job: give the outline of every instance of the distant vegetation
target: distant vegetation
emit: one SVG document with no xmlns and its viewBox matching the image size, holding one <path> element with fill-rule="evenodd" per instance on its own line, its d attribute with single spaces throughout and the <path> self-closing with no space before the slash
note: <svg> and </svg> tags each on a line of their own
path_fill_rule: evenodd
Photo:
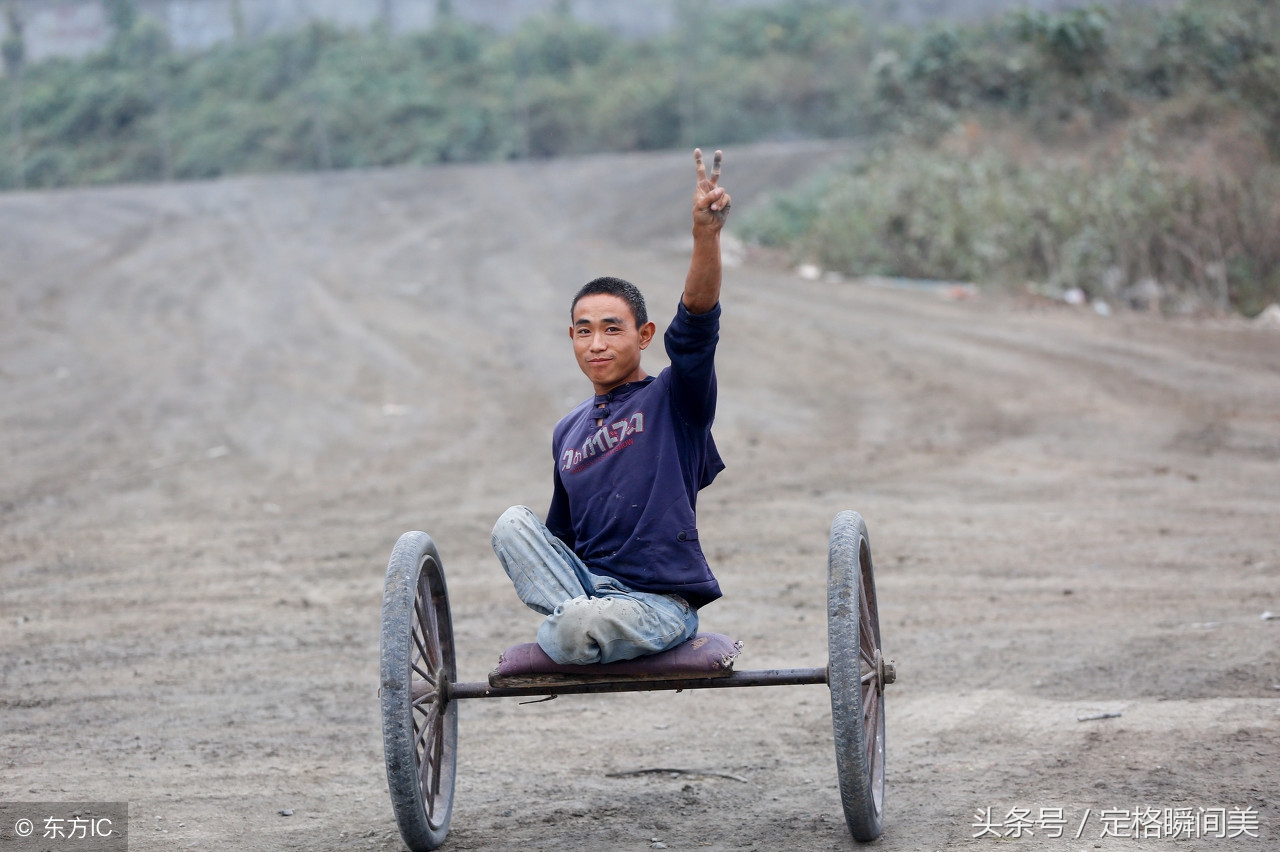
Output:
<svg viewBox="0 0 1280 852">
<path fill-rule="evenodd" d="M 1122 13 L 1094 6 L 1057 13 L 1017 12 L 983 25 L 884 34 L 862 78 L 875 154 L 752 211 L 741 224 L 755 242 L 785 247 L 796 257 L 840 272 L 1027 284 L 1050 295 L 1075 290 L 1084 298 L 1174 312 L 1237 310 L 1251 315 L 1280 299 L 1280 7 L 1270 0 L 1204 0 L 1161 12 L 1128 8 Z"/>
<path fill-rule="evenodd" d="M 259 40 L 224 44 L 194 56 L 169 50 L 161 26 L 135 13 L 130 0 L 113 0 L 109 7 L 118 33 L 108 50 L 81 61 L 51 60 L 22 68 L 20 57 L 0 89 L 0 116 L 20 114 L 21 142 L 11 131 L 0 157 L 0 187 L 47 187 L 127 181 L 202 178 L 223 174 L 556 156 L 588 152 L 667 148 L 706 139 L 722 145 L 763 139 L 845 135 L 865 130 L 866 91 L 858 85 L 872 53 L 872 40 L 856 14 L 837 3 L 794 3 L 778 9 L 704 12 L 697 3 L 682 4 L 683 25 L 672 35 L 649 41 L 630 41 L 575 21 L 566 10 L 532 19 L 510 35 L 501 35 L 446 15 L 428 33 L 392 38 L 379 31 L 339 30 L 324 24 Z"/>
<path fill-rule="evenodd" d="M 879 153 L 749 212 L 738 223 L 754 239 L 843 272 L 1028 282 L 1052 289 L 1079 287 L 1090 296 L 1160 303 L 1167 310 L 1209 307 L 1253 312 L 1280 298 L 1280 12 L 1270 0 L 1205 0 L 1160 13 L 1087 8 L 1059 13 L 1020 12 L 983 24 L 904 29 L 864 20 L 846 1 L 797 0 L 770 8 L 716 10 L 679 2 L 680 25 L 665 37 L 634 42 L 579 23 L 564 11 L 531 20 L 505 36 L 444 15 L 429 32 L 405 37 L 313 25 L 304 31 L 221 45 L 197 55 L 173 52 L 159 26 L 136 12 L 132 0 L 108 0 L 116 35 L 107 51 L 84 59 L 27 63 L 16 6 L 11 5 L 0 102 L 0 189 L 215 177 L 228 174 L 504 159 L 816 137 L 864 137 Z"/>
</svg>

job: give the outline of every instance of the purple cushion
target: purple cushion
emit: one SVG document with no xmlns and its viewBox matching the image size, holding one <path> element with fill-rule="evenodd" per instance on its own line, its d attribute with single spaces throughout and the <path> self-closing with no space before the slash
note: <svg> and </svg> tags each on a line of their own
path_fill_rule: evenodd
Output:
<svg viewBox="0 0 1280 852">
<path fill-rule="evenodd" d="M 672 649 L 658 654 L 605 664 L 576 665 L 555 663 L 537 643 L 525 643 L 508 648 L 500 657 L 498 668 L 492 675 L 503 677 L 534 674 L 609 675 L 627 676 L 648 675 L 715 676 L 729 673 L 741 649 L 741 644 L 719 633 L 699 633 L 693 638 Z"/>
</svg>

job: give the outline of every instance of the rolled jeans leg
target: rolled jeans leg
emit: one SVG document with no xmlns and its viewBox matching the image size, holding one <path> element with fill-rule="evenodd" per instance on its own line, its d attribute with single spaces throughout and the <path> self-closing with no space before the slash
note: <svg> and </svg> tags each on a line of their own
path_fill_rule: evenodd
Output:
<svg viewBox="0 0 1280 852">
<path fill-rule="evenodd" d="M 513 583 L 518 596 L 529 608 L 548 616 L 564 601 L 593 593 L 594 587 L 592 578 L 585 565 L 570 548 L 552 534 L 529 508 L 522 506 L 514 506 L 505 511 L 494 526 L 492 537 L 493 548 L 501 564 Z"/>
</svg>

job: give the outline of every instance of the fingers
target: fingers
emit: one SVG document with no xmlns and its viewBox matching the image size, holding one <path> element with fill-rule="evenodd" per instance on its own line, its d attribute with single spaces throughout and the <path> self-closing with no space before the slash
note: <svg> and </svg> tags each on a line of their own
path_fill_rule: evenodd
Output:
<svg viewBox="0 0 1280 852">
<path fill-rule="evenodd" d="M 714 154 L 710 176 L 707 172 L 701 149 L 695 149 L 694 156 L 698 179 L 698 184 L 695 194 L 694 213 L 696 222 L 703 214 L 709 214 L 723 224 L 731 203 L 729 195 L 725 189 L 718 186 L 724 154 L 718 149 Z"/>
<path fill-rule="evenodd" d="M 714 192 L 721 193 L 716 199 L 708 208 L 709 211 L 723 222 L 728 213 L 731 203 L 730 197 L 722 188 L 718 188 Z"/>
<path fill-rule="evenodd" d="M 699 184 L 704 181 L 709 181 L 712 186 L 717 186 L 720 175 L 723 157 L 723 153 L 719 150 L 715 151 L 713 158 L 712 170 L 709 179 L 707 174 L 702 152 L 700 148 L 695 148 L 694 157 Z"/>
</svg>

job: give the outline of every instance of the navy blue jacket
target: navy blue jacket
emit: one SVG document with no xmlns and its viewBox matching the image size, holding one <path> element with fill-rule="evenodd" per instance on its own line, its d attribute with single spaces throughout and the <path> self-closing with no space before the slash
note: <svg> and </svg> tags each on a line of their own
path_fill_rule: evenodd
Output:
<svg viewBox="0 0 1280 852">
<path fill-rule="evenodd" d="M 672 365 L 657 376 L 626 384 L 583 402 L 557 424 L 552 440 L 555 459 L 554 492 L 546 523 L 549 530 L 573 549 L 593 573 L 614 577 L 633 590 L 681 595 L 697 608 L 722 596 L 700 547 L 695 518 L 696 496 L 724 467 L 710 432 L 716 401 L 714 355 L 718 337 L 720 305 L 705 314 L 692 314 L 681 304 L 663 339 Z"/>
</svg>

